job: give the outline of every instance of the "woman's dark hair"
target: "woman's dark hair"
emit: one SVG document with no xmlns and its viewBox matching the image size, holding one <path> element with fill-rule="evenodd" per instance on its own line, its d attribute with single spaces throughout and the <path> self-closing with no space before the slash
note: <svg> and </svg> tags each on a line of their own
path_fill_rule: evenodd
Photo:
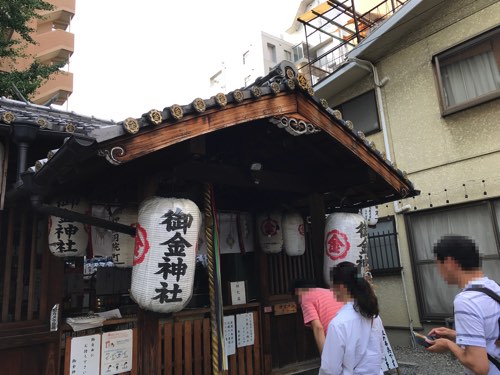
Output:
<svg viewBox="0 0 500 375">
<path fill-rule="evenodd" d="M 331 269 L 331 277 L 333 285 L 344 285 L 354 299 L 354 307 L 363 317 L 372 318 L 378 316 L 379 312 L 378 301 L 370 284 L 358 272 L 357 266 L 349 262 L 343 262 Z"/>
</svg>

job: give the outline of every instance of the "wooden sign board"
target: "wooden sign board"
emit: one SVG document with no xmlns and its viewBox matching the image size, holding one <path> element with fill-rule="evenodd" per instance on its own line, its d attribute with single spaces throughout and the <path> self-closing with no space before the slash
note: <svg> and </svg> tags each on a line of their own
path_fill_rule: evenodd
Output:
<svg viewBox="0 0 500 375">
<path fill-rule="evenodd" d="M 294 302 L 287 302 L 289 303 L 285 303 L 274 305 L 274 315 L 282 315 L 293 314 L 297 312 L 297 304 Z"/>
</svg>

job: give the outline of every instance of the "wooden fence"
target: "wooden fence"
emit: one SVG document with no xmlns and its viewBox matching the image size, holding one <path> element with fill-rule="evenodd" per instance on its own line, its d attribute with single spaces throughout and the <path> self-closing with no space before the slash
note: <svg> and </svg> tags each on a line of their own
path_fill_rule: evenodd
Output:
<svg viewBox="0 0 500 375">
<path fill-rule="evenodd" d="M 212 371 L 211 358 L 211 352 L 210 323 L 209 318 L 204 317 L 195 319 L 170 322 L 165 322 L 161 328 L 162 354 L 162 375 L 211 375 Z M 228 357 L 229 368 L 227 375 L 258 375 L 262 374 L 261 355 L 260 324 L 258 311 L 253 312 L 255 338 L 254 345 L 237 348 L 235 354 Z"/>
</svg>

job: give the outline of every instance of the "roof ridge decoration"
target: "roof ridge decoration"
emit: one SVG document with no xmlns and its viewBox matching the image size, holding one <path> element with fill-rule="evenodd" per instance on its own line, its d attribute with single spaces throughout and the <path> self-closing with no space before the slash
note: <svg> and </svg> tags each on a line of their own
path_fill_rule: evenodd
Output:
<svg viewBox="0 0 500 375">
<path fill-rule="evenodd" d="M 325 111 L 334 121 L 342 126 L 353 136 L 368 147 L 375 155 L 407 182 L 411 184 L 406 172 L 398 169 L 396 164 L 388 159 L 383 151 L 379 151 L 373 141 L 369 141 L 363 132 L 355 130 L 353 122 L 349 120 L 344 120 L 340 111 L 330 107 L 326 99 L 316 97 L 315 92 L 305 75 L 299 72 L 292 62 L 284 60 L 273 68 L 266 76 L 257 78 L 252 84 L 246 87 L 232 91 L 227 94 L 219 93 L 208 99 L 196 98 L 190 104 L 181 106 L 177 104 L 166 107 L 161 111 L 153 109 L 136 119 L 130 117 L 123 121 L 118 122 L 128 134 L 136 134 L 140 129 L 161 124 L 166 122 L 174 123 L 188 115 L 203 113 L 212 108 L 223 109 L 229 104 L 240 104 L 246 100 L 255 99 L 268 95 L 275 95 L 285 90 L 292 91 L 298 90 L 309 96 L 318 104 L 319 108 Z M 311 134 L 320 130 L 315 124 L 303 124 L 301 119 L 288 118 L 284 116 L 282 127 L 292 135 Z M 126 152 L 123 147 L 116 146 L 109 149 L 99 149 L 99 155 L 104 157 L 113 165 L 122 164 L 116 157 L 124 156 Z M 280 126 L 276 119 L 270 118 L 270 122 Z M 135 124 L 132 128 L 129 123 Z"/>
<path fill-rule="evenodd" d="M 269 95 L 274 96 L 286 91 L 299 91 L 316 104 L 318 109 L 325 114 L 355 139 L 364 144 L 368 150 L 395 172 L 410 186 L 414 185 L 408 180 L 406 172 L 398 170 L 395 164 L 388 160 L 384 153 L 376 149 L 375 144 L 367 139 L 364 133 L 355 130 L 353 123 L 349 120 L 344 120 L 340 111 L 331 108 L 325 99 L 316 97 L 315 93 L 306 76 L 299 72 L 292 62 L 285 60 L 278 64 L 264 77 L 259 77 L 251 85 L 226 93 L 219 93 L 207 99 L 195 98 L 190 104 L 184 105 L 173 104 L 160 110 L 152 109 L 138 118 L 129 117 L 119 122 L 100 122 L 93 117 L 86 117 L 73 113 L 59 111 L 9 100 L 4 98 L 0 98 L 0 123 L 9 124 L 28 121 L 36 123 L 41 117 L 47 121 L 47 131 L 56 129 L 70 134 L 81 133 L 95 135 L 94 130 L 102 130 L 99 142 L 110 141 L 118 137 L 137 134 L 144 128 L 152 128 L 163 124 L 167 126 L 173 124 L 189 115 L 199 115 L 213 109 L 223 111 L 231 104 L 237 105 Z M 305 122 L 300 118 L 295 118 L 288 116 L 282 116 L 277 118 L 269 117 L 270 122 L 282 127 L 292 135 L 312 134 L 321 129 L 315 124 Z M 121 165 L 121 158 L 126 154 L 126 150 L 119 145 L 115 144 L 109 147 L 97 149 L 98 155 L 104 157 L 113 165 Z M 50 163 L 44 162 L 41 168 Z"/>
</svg>

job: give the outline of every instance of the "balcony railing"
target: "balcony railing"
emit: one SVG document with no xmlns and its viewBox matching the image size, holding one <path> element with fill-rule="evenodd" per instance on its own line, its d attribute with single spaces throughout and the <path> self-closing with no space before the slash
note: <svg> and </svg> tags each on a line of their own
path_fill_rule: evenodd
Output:
<svg viewBox="0 0 500 375">
<path fill-rule="evenodd" d="M 44 12 L 41 14 L 45 17 L 38 22 L 43 23 L 48 22 L 52 22 L 55 29 L 61 29 L 66 30 L 69 25 L 71 20 L 75 13 L 75 0 L 48 0 L 47 2 L 51 3 L 54 7 L 54 10 Z"/>
<path fill-rule="evenodd" d="M 61 105 L 65 103 L 73 91 L 73 74 L 68 72 L 60 71 L 59 73 L 55 74 L 46 82 L 40 87 L 35 95 L 31 100 L 34 104 L 46 104 L 49 100 L 54 104 Z"/>
<path fill-rule="evenodd" d="M 53 30 L 46 33 L 36 35 L 35 38 L 38 44 L 37 49 L 36 57 L 39 61 L 44 62 L 50 61 L 55 62 L 67 61 L 74 51 L 74 34 L 61 30 Z"/>
<path fill-rule="evenodd" d="M 345 1 L 332 0 L 324 3 L 301 16 L 298 20 L 303 24 L 307 41 L 296 46 L 294 50 L 303 48 L 303 57 L 307 59 L 307 63 L 297 64 L 301 72 L 308 78 L 313 86 L 334 72 L 336 68 L 346 60 L 347 54 L 372 32 L 395 13 L 408 0 L 394 0 L 372 1 L 373 2 L 355 0 Z"/>
</svg>

